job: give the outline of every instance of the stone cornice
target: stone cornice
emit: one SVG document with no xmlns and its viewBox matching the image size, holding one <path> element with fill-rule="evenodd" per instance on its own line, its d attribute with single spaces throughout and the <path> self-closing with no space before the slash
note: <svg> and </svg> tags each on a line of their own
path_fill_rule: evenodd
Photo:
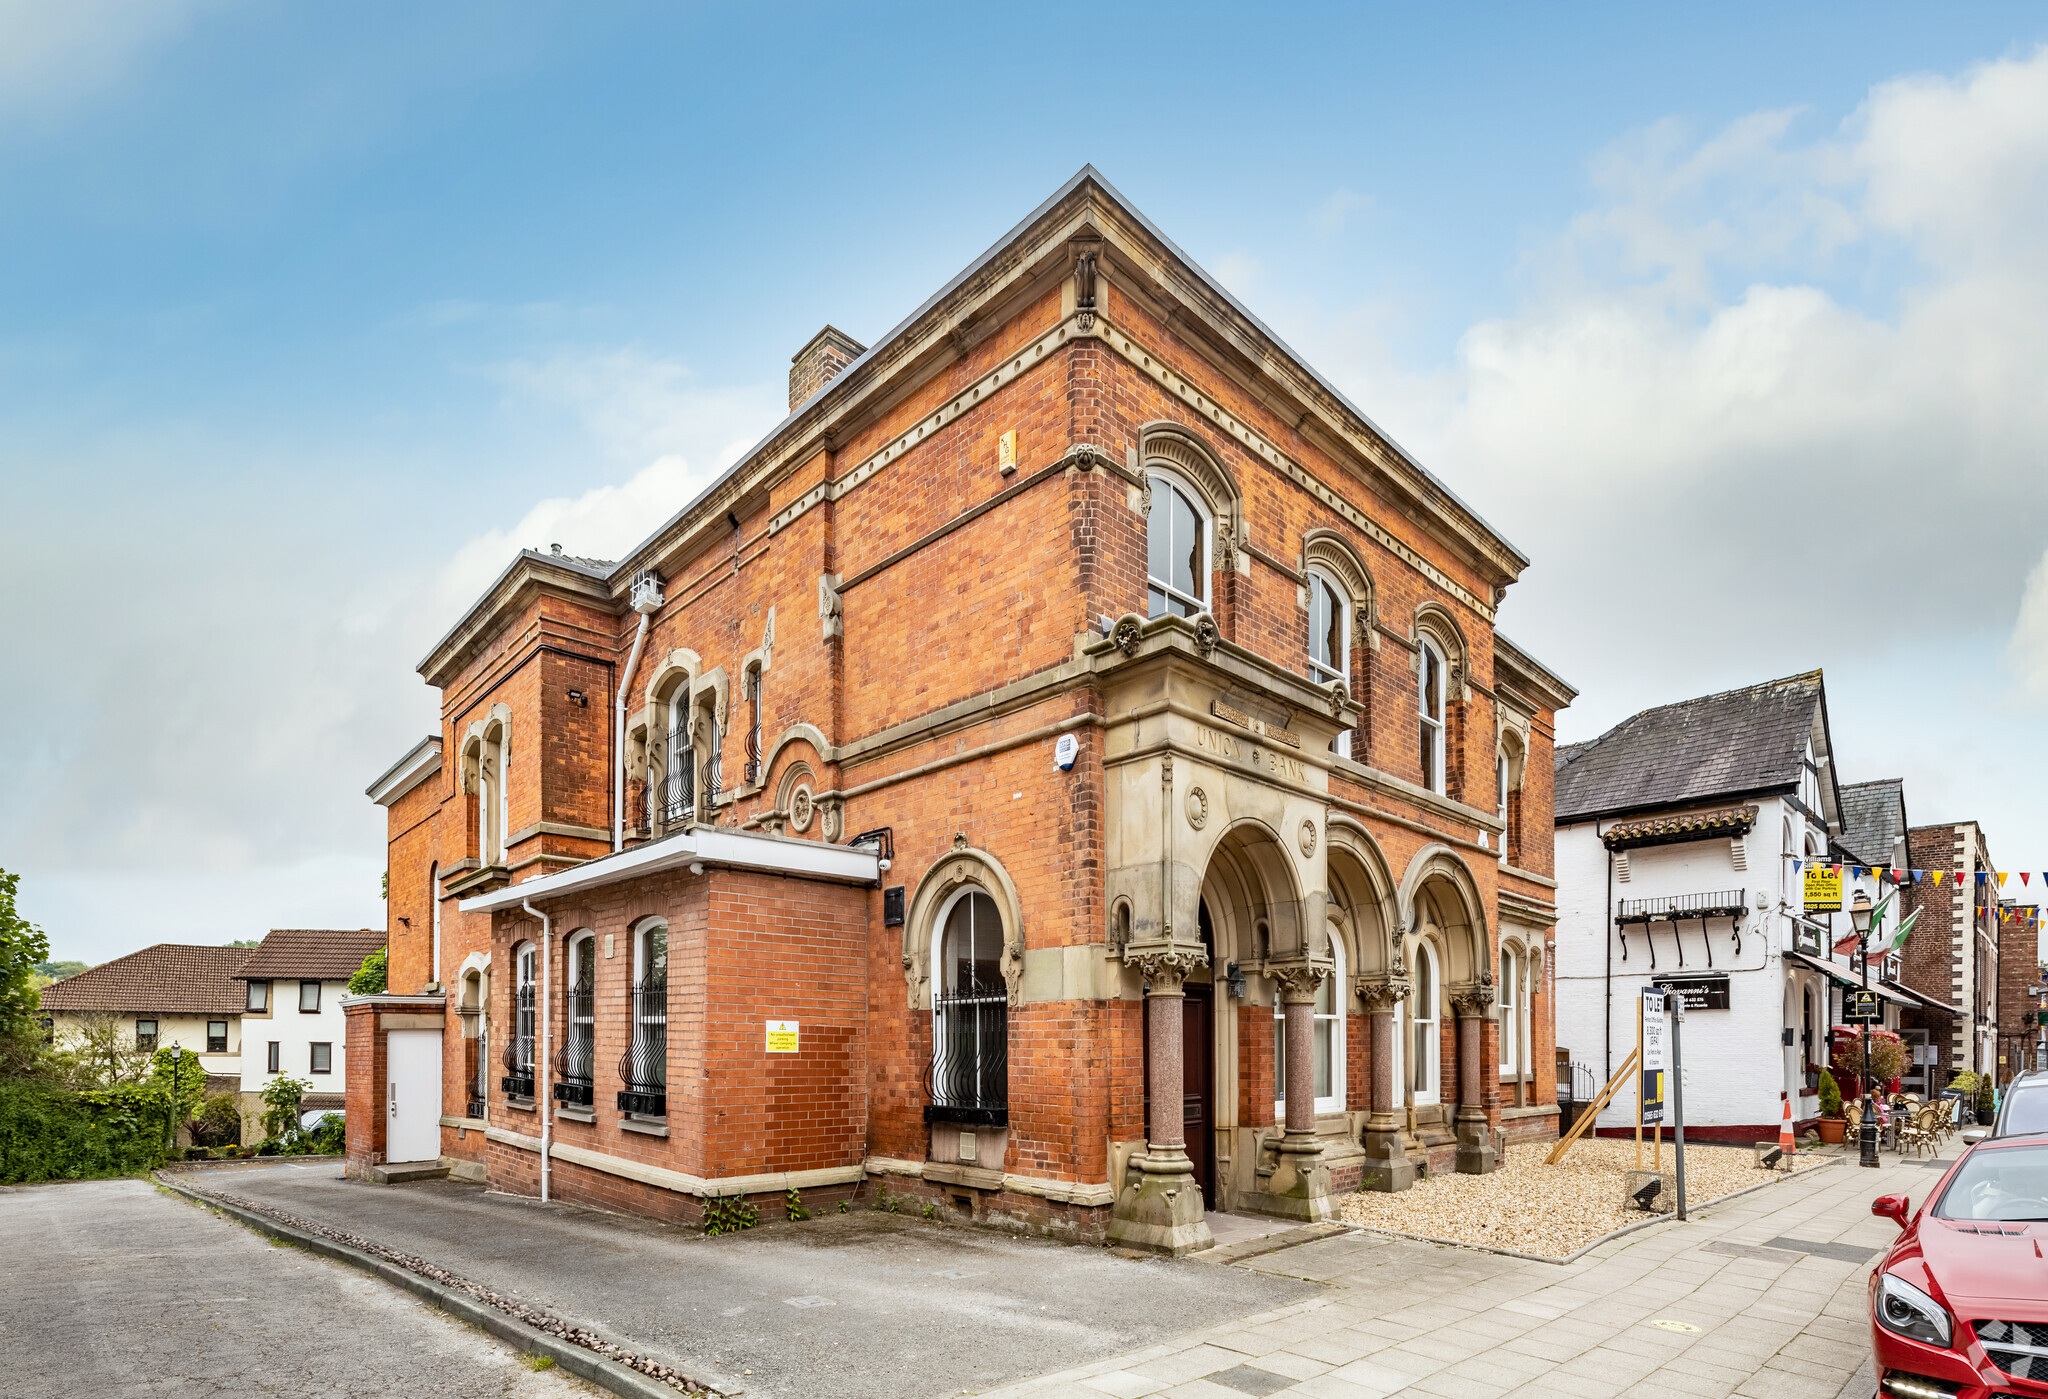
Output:
<svg viewBox="0 0 2048 1399">
<path fill-rule="evenodd" d="M 616 613 L 620 607 L 605 579 L 587 570 L 528 550 L 520 553 L 455 627 L 450 630 L 415 668 L 430 686 L 445 689 L 462 667 L 500 630 L 503 618 L 524 609 L 535 598 L 548 593 Z"/>
</svg>

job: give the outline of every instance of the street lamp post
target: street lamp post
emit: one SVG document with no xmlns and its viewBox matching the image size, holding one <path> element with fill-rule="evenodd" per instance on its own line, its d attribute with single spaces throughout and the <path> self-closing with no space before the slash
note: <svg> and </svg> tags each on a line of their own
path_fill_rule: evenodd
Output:
<svg viewBox="0 0 2048 1399">
<path fill-rule="evenodd" d="M 1874 1095 L 1871 1090 L 1870 1041 L 1871 1026 L 1867 1016 L 1870 985 L 1867 940 L 1872 918 L 1872 905 L 1867 893 L 1859 889 L 1851 905 L 1851 919 L 1858 936 L 1858 951 L 1862 966 L 1862 978 L 1865 997 L 1859 1034 L 1862 1046 L 1862 1067 L 1861 1076 L 1864 1102 L 1859 1129 L 1859 1166 L 1875 1168 L 1879 1166 L 1878 1133 Z"/>
<path fill-rule="evenodd" d="M 171 1118 L 167 1151 L 175 1148 L 175 1139 L 179 1124 L 177 1120 L 178 1104 L 182 1101 L 181 1092 L 182 1051 L 181 1042 L 174 1039 L 172 1047 L 173 1057 L 173 1094 Z"/>
</svg>

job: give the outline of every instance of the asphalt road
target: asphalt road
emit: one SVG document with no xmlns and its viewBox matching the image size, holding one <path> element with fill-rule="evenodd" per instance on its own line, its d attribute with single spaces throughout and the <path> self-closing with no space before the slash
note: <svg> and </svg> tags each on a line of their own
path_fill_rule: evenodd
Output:
<svg viewBox="0 0 2048 1399">
<path fill-rule="evenodd" d="M 0 1191 L 0 1256 L 6 1279 L 0 1312 L 0 1393 L 8 1399 L 253 1396 L 385 1399 L 392 1395 L 556 1399 L 602 1393 L 561 1371 L 531 1372 L 507 1346 L 367 1274 L 269 1239 L 139 1180 L 25 1186 Z"/>
<path fill-rule="evenodd" d="M 387 1187 L 335 1179 L 333 1169 L 281 1167 L 201 1171 L 192 1182 L 404 1249 L 705 1378 L 745 1390 L 750 1399 L 914 1399 L 960 1395 L 1177 1337 L 1203 1326 L 1322 1294 L 1319 1285 L 1201 1262 L 1123 1258 L 1104 1249 L 1016 1237 L 976 1226 L 942 1225 L 865 1208 L 716 1238 L 660 1223 L 488 1192 L 478 1186 L 446 1181 Z"/>
</svg>

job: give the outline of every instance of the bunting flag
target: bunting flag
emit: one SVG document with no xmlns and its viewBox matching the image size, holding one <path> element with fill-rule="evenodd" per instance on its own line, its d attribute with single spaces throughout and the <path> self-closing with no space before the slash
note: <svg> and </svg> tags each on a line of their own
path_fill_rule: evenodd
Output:
<svg viewBox="0 0 2048 1399">
<path fill-rule="evenodd" d="M 1940 869 L 1936 869 L 1932 871 L 1934 883 L 1938 887 L 1942 884 L 1944 876 L 1946 872 Z"/>
<path fill-rule="evenodd" d="M 1996 876 L 1998 884 L 2002 889 L 2008 877 L 2007 873 L 2003 872 L 1999 872 Z"/>
</svg>

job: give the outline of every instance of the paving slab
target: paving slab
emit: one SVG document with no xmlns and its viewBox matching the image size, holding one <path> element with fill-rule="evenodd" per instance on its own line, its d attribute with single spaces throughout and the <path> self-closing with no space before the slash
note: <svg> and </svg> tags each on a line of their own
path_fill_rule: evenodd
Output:
<svg viewBox="0 0 2048 1399">
<path fill-rule="evenodd" d="M 714 1238 L 683 1227 L 488 1191 L 476 1184 L 442 1180 L 390 1186 L 340 1180 L 330 1164 L 194 1172 L 187 1181 L 406 1250 L 675 1366 L 742 1380 L 750 1399 L 900 1399 L 906 1395 L 952 1396 L 1124 1354 L 1221 1323 L 1327 1295 L 1323 1287 L 1248 1269 L 1127 1258 L 1097 1247 L 1071 1245 L 861 1209 Z M 1246 1356 L 1218 1351 L 1220 1368 Z"/>
</svg>

